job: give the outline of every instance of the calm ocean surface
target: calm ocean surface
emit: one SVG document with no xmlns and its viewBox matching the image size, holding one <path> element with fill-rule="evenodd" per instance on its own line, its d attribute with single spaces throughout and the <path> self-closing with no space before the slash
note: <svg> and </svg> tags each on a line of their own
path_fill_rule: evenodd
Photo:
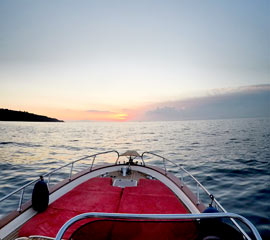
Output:
<svg viewBox="0 0 270 240">
<path fill-rule="evenodd" d="M 121 153 L 126 150 L 137 150 L 140 154 L 144 151 L 151 151 L 164 156 L 181 164 L 203 183 L 208 189 L 221 203 L 227 211 L 237 213 L 246 217 L 255 224 L 264 239 L 270 239 L 270 118 L 265 118 L 257 119 L 244 119 L 170 122 L 139 122 L 117 123 L 83 122 L 45 123 L 0 122 L 0 199 L 17 188 L 34 179 L 38 176 L 81 157 L 102 151 L 117 150 Z M 9 199 L 0 205 L 0 216 L 15 207 L 17 207 L 18 196 Z M 31 188 L 25 195 L 25 200 L 30 197 Z M 175 169 L 171 169 L 176 175 L 180 175 Z"/>
</svg>

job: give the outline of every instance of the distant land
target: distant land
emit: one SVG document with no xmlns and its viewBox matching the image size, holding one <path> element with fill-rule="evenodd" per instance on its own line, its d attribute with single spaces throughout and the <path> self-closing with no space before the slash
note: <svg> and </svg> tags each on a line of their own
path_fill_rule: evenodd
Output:
<svg viewBox="0 0 270 240">
<path fill-rule="evenodd" d="M 2 109 L 1 107 L 0 112 L 0 121 L 16 121 L 35 122 L 64 122 L 61 120 L 59 120 L 55 118 L 51 118 L 46 116 L 38 115 L 31 113 L 21 111 L 17 111 L 6 109 Z"/>
</svg>

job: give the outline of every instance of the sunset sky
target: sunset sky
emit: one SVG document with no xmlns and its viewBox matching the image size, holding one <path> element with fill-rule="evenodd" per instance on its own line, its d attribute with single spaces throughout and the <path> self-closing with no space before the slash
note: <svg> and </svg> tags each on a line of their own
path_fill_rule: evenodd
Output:
<svg viewBox="0 0 270 240">
<path fill-rule="evenodd" d="M 0 108 L 25 111 L 66 120 L 126 121 L 131 120 L 172 120 L 229 117 L 269 116 L 270 96 L 270 0 L 226 0 L 222 1 L 210 0 L 163 1 L 155 0 L 110 0 L 106 1 L 76 0 L 0 0 Z M 226 111 L 221 114 L 220 109 L 221 104 Z"/>
</svg>

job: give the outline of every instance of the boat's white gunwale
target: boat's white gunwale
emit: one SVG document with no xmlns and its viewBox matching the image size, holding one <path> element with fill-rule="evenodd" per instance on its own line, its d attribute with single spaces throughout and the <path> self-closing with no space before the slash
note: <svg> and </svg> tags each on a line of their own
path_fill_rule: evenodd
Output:
<svg viewBox="0 0 270 240">
<path fill-rule="evenodd" d="M 160 181 L 164 184 L 181 200 L 191 213 L 201 213 L 196 206 L 186 195 L 177 184 L 172 181 L 169 177 L 157 170 L 148 166 L 132 165 L 130 170 L 133 170 L 144 173 L 153 177 Z M 88 173 L 86 172 L 82 175 L 68 182 L 58 189 L 54 190 L 54 192 L 50 194 L 50 198 L 49 205 L 55 201 L 61 197 L 65 194 L 89 179 L 97 177 L 109 172 L 120 171 L 124 164 L 120 164 L 118 165 L 111 165 L 101 166 L 97 168 L 93 169 Z M 37 214 L 31 207 L 16 217 L 3 227 L 0 230 L 0 239 L 3 239 L 9 235 L 15 229 L 21 226 L 27 221 Z M 63 183 L 66 179 L 62 181 Z"/>
<path fill-rule="evenodd" d="M 18 216 L 16 217 L 6 225 L 2 228 L 0 230 L 0 239 L 4 239 L 5 238 L 9 235 L 15 230 L 19 228 L 19 227 L 30 219 L 34 216 L 35 216 L 37 212 L 31 208 L 29 208 L 29 209 L 22 213 Z"/>
</svg>

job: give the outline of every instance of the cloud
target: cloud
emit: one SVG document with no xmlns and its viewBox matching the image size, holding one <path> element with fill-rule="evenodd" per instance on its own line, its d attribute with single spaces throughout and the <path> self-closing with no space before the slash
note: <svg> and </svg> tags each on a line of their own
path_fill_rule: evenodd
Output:
<svg viewBox="0 0 270 240">
<path fill-rule="evenodd" d="M 86 112 L 90 113 L 101 114 L 115 114 L 115 112 L 104 110 L 106 111 L 98 110 L 87 110 Z"/>
<path fill-rule="evenodd" d="M 156 109 L 152 110 L 146 112 L 146 116 L 150 118 L 152 121 L 152 119 L 161 120 L 178 120 L 181 116 L 181 111 L 173 107 L 169 107 L 165 106 L 166 107 L 157 107 Z"/>
<path fill-rule="evenodd" d="M 201 119 L 213 119 L 232 118 L 255 117 L 270 117 L 270 84 L 265 85 L 260 85 L 237 88 L 229 89 L 224 89 L 214 90 L 210 92 L 206 96 L 170 102 L 162 103 L 159 104 L 145 112 L 144 116 L 144 120 L 178 120 Z"/>
</svg>

